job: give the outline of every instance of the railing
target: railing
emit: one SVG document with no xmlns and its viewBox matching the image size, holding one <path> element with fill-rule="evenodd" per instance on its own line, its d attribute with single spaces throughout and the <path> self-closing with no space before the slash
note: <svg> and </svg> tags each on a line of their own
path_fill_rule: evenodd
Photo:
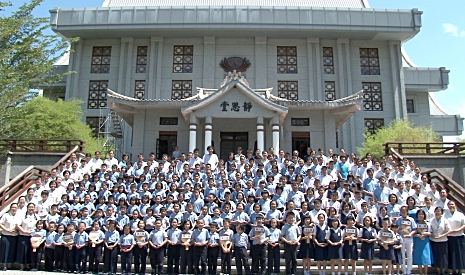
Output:
<svg viewBox="0 0 465 275">
<path fill-rule="evenodd" d="M 84 152 L 85 142 L 81 140 L 59 139 L 5 139 L 0 142 L 0 146 L 12 152 L 48 152 L 63 153 L 71 151 L 76 146 L 78 146 L 78 152 Z"/>
<path fill-rule="evenodd" d="M 437 184 L 440 189 L 446 189 L 448 192 L 448 198 L 456 203 L 456 205 L 461 211 L 465 213 L 465 206 L 464 189 L 461 185 L 445 174 L 442 170 L 434 168 L 429 170 L 423 171 L 422 174 L 428 175 L 430 182 L 434 180 Z"/>
<path fill-rule="evenodd" d="M 400 154 L 413 155 L 465 155 L 465 142 L 388 142 L 383 145 L 385 149 L 385 154 L 391 154 L 391 149 L 393 149 Z"/>
<path fill-rule="evenodd" d="M 0 211 L 9 205 L 14 202 L 29 188 L 34 184 L 34 179 L 41 176 L 45 173 L 50 173 L 50 170 L 40 167 L 34 166 L 30 166 L 27 168 L 17 176 L 0 188 Z M 57 168 L 60 163 L 64 161 L 70 157 L 72 153 L 83 152 L 80 150 L 84 148 L 84 143 L 72 147 L 68 153 L 52 166 L 52 169 Z"/>
</svg>

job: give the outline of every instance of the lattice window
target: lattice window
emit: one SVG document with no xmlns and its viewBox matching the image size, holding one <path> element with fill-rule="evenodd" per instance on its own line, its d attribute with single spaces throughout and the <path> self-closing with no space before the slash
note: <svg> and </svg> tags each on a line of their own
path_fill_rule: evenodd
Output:
<svg viewBox="0 0 465 275">
<path fill-rule="evenodd" d="M 297 47 L 293 46 L 278 46 L 277 49 L 277 72 L 281 74 L 296 74 L 297 72 Z"/>
<path fill-rule="evenodd" d="M 92 58 L 91 73 L 108 73 L 110 72 L 111 50 L 111 46 L 107 46 L 109 47 L 93 47 Z"/>
<path fill-rule="evenodd" d="M 377 48 L 360 48 L 360 56 L 361 74 L 364 75 L 380 75 L 379 59 L 378 50 Z"/>
<path fill-rule="evenodd" d="M 190 80 L 173 80 L 172 83 L 172 94 L 171 99 L 176 100 L 187 98 L 192 96 L 192 81 Z"/>
<path fill-rule="evenodd" d="M 88 104 L 88 109 L 92 109 L 105 108 L 107 105 L 107 95 L 108 81 L 90 81 L 89 85 Z"/>
<path fill-rule="evenodd" d="M 333 51 L 333 47 L 323 47 L 323 58 L 324 74 L 334 74 L 334 62 Z"/>
<path fill-rule="evenodd" d="M 97 138 L 99 134 L 99 128 L 104 122 L 104 117 L 86 117 L 86 122 L 92 130 L 92 135 Z"/>
<path fill-rule="evenodd" d="M 332 101 L 336 99 L 336 89 L 335 82 L 333 81 L 325 81 L 325 101 Z"/>
<path fill-rule="evenodd" d="M 145 94 L 146 82 L 145 80 L 137 80 L 135 81 L 134 98 L 140 99 L 144 99 L 145 98 Z"/>
<path fill-rule="evenodd" d="M 364 121 L 364 125 L 368 132 L 372 134 L 374 134 L 377 129 L 384 127 L 384 119 L 380 118 L 365 118 Z"/>
<path fill-rule="evenodd" d="M 290 100 L 298 100 L 298 81 L 278 81 L 278 97 Z"/>
<path fill-rule="evenodd" d="M 370 82 L 364 82 L 362 84 L 364 104 L 364 110 L 367 111 L 382 111 L 383 109 L 381 83 L 377 82 L 372 83 Z"/>
<path fill-rule="evenodd" d="M 190 45 L 192 46 L 174 46 L 173 65 L 173 73 L 192 73 L 193 71 L 193 50 L 194 46 Z"/>
<path fill-rule="evenodd" d="M 146 46 L 138 46 L 137 49 L 136 68 L 136 73 L 146 73 L 147 68 L 148 52 L 148 47 Z"/>
</svg>

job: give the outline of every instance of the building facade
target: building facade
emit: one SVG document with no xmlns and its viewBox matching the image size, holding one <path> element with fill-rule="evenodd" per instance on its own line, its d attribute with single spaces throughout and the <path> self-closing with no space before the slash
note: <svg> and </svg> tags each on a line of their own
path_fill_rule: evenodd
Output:
<svg viewBox="0 0 465 275">
<path fill-rule="evenodd" d="M 102 7 L 51 10 L 51 26 L 56 33 L 66 37 L 81 37 L 71 46 L 73 51 L 57 65 L 56 71 L 76 70 L 57 86 L 45 89 L 43 93 L 50 97 L 77 98 L 84 100 L 85 120 L 97 129 L 111 111 L 114 121 L 120 116 L 127 125 L 116 138 L 124 139 L 120 150 L 134 155 L 144 152 L 171 153 L 176 145 L 183 153 L 198 148 L 203 152 L 208 145 L 213 145 L 217 154 L 224 159 L 238 147 L 265 150 L 271 148 L 305 152 L 307 147 L 352 151 L 363 142 L 365 129 L 373 131 L 395 119 L 408 117 L 418 125 L 430 125 L 442 135 L 461 135 L 464 119 L 446 113 L 435 103 L 432 93 L 447 89 L 449 72 L 444 68 L 417 68 L 403 51 L 402 44 L 415 36 L 421 29 L 421 11 L 372 9 L 365 0 L 273 0 L 195 0 L 189 1 L 157 0 L 105 0 Z"/>
</svg>

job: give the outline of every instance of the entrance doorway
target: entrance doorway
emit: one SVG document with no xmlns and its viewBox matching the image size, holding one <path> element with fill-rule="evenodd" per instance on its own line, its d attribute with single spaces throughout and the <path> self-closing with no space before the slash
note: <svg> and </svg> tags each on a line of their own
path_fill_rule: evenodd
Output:
<svg viewBox="0 0 465 275">
<path fill-rule="evenodd" d="M 166 155 L 171 156 L 173 151 L 175 150 L 175 146 L 177 146 L 177 132 L 175 131 L 160 131 L 159 134 L 159 139 L 158 137 L 157 142 L 156 155 L 157 159 L 161 159 L 163 154 L 168 154 Z"/>
<path fill-rule="evenodd" d="M 221 148 L 219 157 L 227 162 L 228 158 L 228 154 L 231 152 L 237 153 L 237 149 L 238 147 L 242 147 L 244 152 L 247 150 L 248 146 L 248 132 L 221 132 L 220 137 L 221 137 L 220 150 Z"/>
<path fill-rule="evenodd" d="M 310 133 L 308 132 L 292 132 L 292 151 L 297 150 L 299 153 L 299 157 L 303 158 L 306 154 L 308 148 L 310 144 Z"/>
</svg>

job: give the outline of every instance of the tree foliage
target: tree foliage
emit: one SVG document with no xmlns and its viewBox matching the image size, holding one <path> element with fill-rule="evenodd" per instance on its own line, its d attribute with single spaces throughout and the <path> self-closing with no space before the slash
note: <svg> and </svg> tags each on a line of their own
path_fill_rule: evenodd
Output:
<svg viewBox="0 0 465 275">
<path fill-rule="evenodd" d="M 60 100 L 55 101 L 42 97 L 36 97 L 21 105 L 22 112 L 11 118 L 10 121 L 12 128 L 12 132 L 13 136 L 17 136 L 21 133 L 21 138 L 30 139 L 30 138 L 39 139 L 80 139 L 86 142 L 85 147 L 85 152 L 94 152 L 97 148 L 97 140 L 93 137 L 91 128 L 81 120 L 82 114 L 81 104 L 84 102 L 75 99 L 67 101 Z M 24 132 L 21 128 L 25 128 L 28 130 Z"/>
<path fill-rule="evenodd" d="M 20 107 L 23 103 L 31 98 L 31 89 L 37 88 L 41 84 L 52 84 L 57 82 L 65 75 L 61 74 L 51 75 L 55 63 L 66 50 L 69 44 L 67 40 L 65 40 L 54 34 L 46 34 L 45 30 L 49 27 L 48 22 L 49 18 L 35 18 L 32 14 L 33 10 L 43 2 L 43 0 L 31 0 L 19 7 L 14 11 L 5 16 L 6 9 L 15 8 L 11 3 L 4 2 L 0 0 L 0 111 L 0 139 L 9 138 L 19 138 L 31 130 L 24 127 L 16 128 L 19 125 L 10 123 L 10 121 L 13 117 L 17 117 L 26 110 Z"/>
<path fill-rule="evenodd" d="M 372 134 L 368 131 L 364 134 L 365 140 L 362 144 L 362 147 L 357 148 L 360 155 L 364 155 L 370 152 L 374 157 L 381 158 L 384 154 L 384 148 L 383 144 L 389 142 L 434 142 L 441 141 L 440 135 L 433 131 L 431 127 L 423 126 L 414 126 L 412 122 L 407 119 L 400 120 L 393 120 L 388 126 L 376 130 L 374 134 Z"/>
</svg>

